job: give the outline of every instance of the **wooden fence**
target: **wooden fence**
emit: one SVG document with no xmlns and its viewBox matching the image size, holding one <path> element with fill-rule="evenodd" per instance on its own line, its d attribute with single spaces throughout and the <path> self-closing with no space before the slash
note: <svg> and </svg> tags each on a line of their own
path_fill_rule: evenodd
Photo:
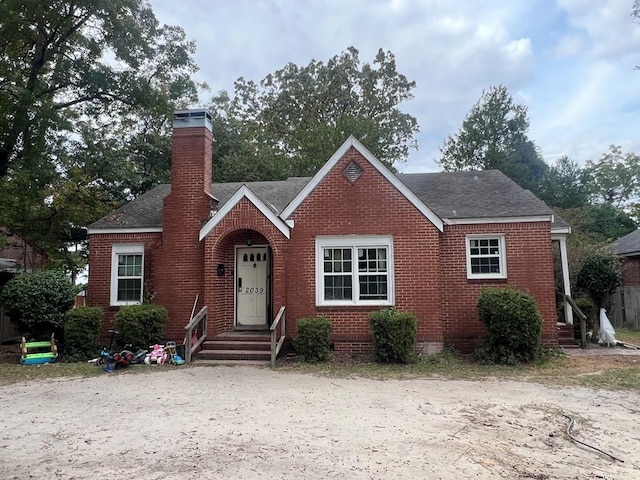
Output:
<svg viewBox="0 0 640 480">
<path fill-rule="evenodd" d="M 611 297 L 611 306 L 608 312 L 608 317 L 614 328 L 626 327 L 633 329 L 640 330 L 640 286 L 632 286 L 630 287 L 619 287 Z"/>
</svg>

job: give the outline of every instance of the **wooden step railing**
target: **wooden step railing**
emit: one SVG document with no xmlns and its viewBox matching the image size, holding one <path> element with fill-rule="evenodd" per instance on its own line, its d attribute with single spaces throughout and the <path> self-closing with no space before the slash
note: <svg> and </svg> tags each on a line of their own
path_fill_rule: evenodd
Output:
<svg viewBox="0 0 640 480">
<path fill-rule="evenodd" d="M 185 339 L 185 362 L 190 363 L 192 360 L 192 356 L 207 338 L 207 306 L 204 306 L 196 315 L 192 317 L 189 323 L 185 327 L 186 336 Z M 196 338 L 196 343 L 192 341 L 195 331 L 196 335 L 199 330 L 201 332 L 200 336 Z M 202 328 L 198 328 L 201 324 Z"/>
<path fill-rule="evenodd" d="M 276 361 L 285 339 L 286 335 L 286 307 L 282 305 L 277 315 L 270 328 L 271 338 L 271 363 L 272 367 L 276 367 Z M 277 338 L 278 330 L 278 326 L 280 335 L 279 339 Z"/>
<path fill-rule="evenodd" d="M 565 300 L 571 307 L 573 311 L 578 317 L 580 320 L 580 330 L 581 336 L 580 341 L 580 345 L 582 349 L 587 349 L 586 326 L 586 316 L 577 305 L 573 299 L 569 295 L 564 295 Z"/>
</svg>

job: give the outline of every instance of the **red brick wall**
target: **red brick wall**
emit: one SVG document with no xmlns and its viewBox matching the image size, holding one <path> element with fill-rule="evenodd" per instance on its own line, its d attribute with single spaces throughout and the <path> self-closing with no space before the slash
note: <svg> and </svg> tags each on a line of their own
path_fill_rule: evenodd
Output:
<svg viewBox="0 0 640 480">
<path fill-rule="evenodd" d="M 623 260 L 623 277 L 622 286 L 640 286 L 640 257 L 624 257 Z"/>
<path fill-rule="evenodd" d="M 155 302 L 166 306 L 169 311 L 169 320 L 166 337 L 181 340 L 184 335 L 184 327 L 189 321 L 196 295 L 203 296 L 204 290 L 204 272 L 203 268 L 204 248 L 203 242 L 199 241 L 199 232 L 202 226 L 209 218 L 211 207 L 211 158 L 212 138 L 211 131 L 204 127 L 174 128 L 172 150 L 172 182 L 171 193 L 164 199 L 162 244 L 160 269 L 164 277 L 158 283 Z"/>
<path fill-rule="evenodd" d="M 556 312 L 552 246 L 549 223 L 539 222 L 537 223 L 513 223 L 482 225 L 462 225 L 446 226 L 441 246 L 442 278 L 443 299 L 442 305 L 445 342 L 453 345 L 463 351 L 470 351 L 485 332 L 484 325 L 478 320 L 476 305 L 478 296 L 482 287 L 498 287 L 511 286 L 534 296 L 543 320 L 542 338 L 544 343 L 556 344 Z M 467 279 L 466 262 L 466 234 L 505 234 L 507 279 L 485 280 Z"/>
<path fill-rule="evenodd" d="M 440 233 L 420 212 L 356 151 L 353 147 L 336 165 L 291 216 L 295 222 L 290 242 L 287 263 L 287 304 L 288 334 L 295 334 L 295 320 L 302 317 L 323 315 L 331 321 L 336 349 L 360 353 L 369 349 L 371 339 L 368 314 L 382 307 L 357 306 L 341 307 L 316 307 L 315 246 L 316 235 L 388 235 L 393 237 L 395 293 L 396 308 L 414 313 L 418 320 L 418 342 L 442 342 L 439 242 Z M 364 171 L 353 185 L 343 176 L 343 170 L 353 159 Z"/>
<path fill-rule="evenodd" d="M 144 244 L 144 274 L 145 284 L 153 290 L 157 288 L 159 280 L 157 274 L 158 258 L 158 247 L 161 241 L 161 233 L 147 233 L 145 234 L 92 234 L 89 238 L 89 265 L 87 295 L 87 305 L 102 307 L 105 313 L 104 331 L 105 335 L 107 330 L 112 327 L 113 318 L 120 307 L 110 306 L 110 293 L 112 258 L 112 244 Z M 145 295 L 151 292 L 145 291 Z"/>
<path fill-rule="evenodd" d="M 245 198 L 236 205 L 205 239 L 205 301 L 211 312 L 208 319 L 208 327 L 211 332 L 217 333 L 233 330 L 235 314 L 234 309 L 234 293 L 235 245 L 246 245 L 247 239 L 251 238 L 253 245 L 268 245 L 272 248 L 271 271 L 273 288 L 271 296 L 273 315 L 275 315 L 281 306 L 285 305 L 286 281 L 284 273 L 287 251 L 287 238 L 250 202 Z M 226 275 L 222 278 L 216 275 L 217 264 L 225 264 Z"/>
</svg>

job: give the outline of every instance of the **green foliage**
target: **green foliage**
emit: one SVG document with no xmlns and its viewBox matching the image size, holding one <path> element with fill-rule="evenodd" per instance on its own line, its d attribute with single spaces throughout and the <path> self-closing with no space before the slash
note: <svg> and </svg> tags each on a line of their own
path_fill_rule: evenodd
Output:
<svg viewBox="0 0 640 480">
<path fill-rule="evenodd" d="M 597 163 L 590 161 L 586 162 L 585 172 L 589 179 L 590 192 L 595 203 L 607 203 L 619 208 L 627 206 L 630 200 L 638 197 L 640 190 L 640 156 L 632 153 L 623 154 L 621 147 L 612 145 L 607 153 L 603 154 Z"/>
<path fill-rule="evenodd" d="M 183 29 L 159 24 L 148 2 L 143 0 L 81 1 L 62 0 L 45 2 L 8 0 L 0 2 L 0 160 L 0 224 L 46 252 L 54 262 L 77 269 L 76 260 L 68 255 L 66 245 L 73 227 L 86 225 L 118 206 L 131 195 L 136 195 L 168 177 L 168 119 L 175 106 L 187 104 L 197 99 L 197 86 L 189 77 L 197 69 L 192 59 L 196 45 L 186 40 Z"/>
<path fill-rule="evenodd" d="M 131 345 L 131 349 L 143 349 L 157 343 L 162 343 L 164 339 L 165 327 L 168 317 L 168 313 L 165 307 L 153 304 L 121 306 L 114 319 L 114 324 L 119 331 L 121 341 L 126 345 Z"/>
<path fill-rule="evenodd" d="M 330 357 L 331 351 L 331 345 L 330 338 L 331 326 L 328 320 L 323 317 L 313 317 L 311 318 L 302 318 L 297 320 L 297 334 L 294 340 L 294 346 L 297 353 L 305 362 L 315 363 L 327 361 Z"/>
<path fill-rule="evenodd" d="M 486 288 L 481 291 L 477 304 L 479 318 L 487 327 L 487 335 L 483 343 L 475 352 L 475 358 L 483 362 L 514 365 L 535 360 L 538 351 L 541 323 L 540 315 L 537 309 L 535 299 L 526 293 L 510 288 Z"/>
<path fill-rule="evenodd" d="M 576 281 L 577 287 L 587 293 L 593 301 L 597 308 L 597 312 L 604 307 L 608 298 L 616 289 L 619 286 L 622 275 L 622 268 L 619 258 L 611 252 L 601 249 L 590 252 L 584 258 L 578 271 Z"/>
<path fill-rule="evenodd" d="M 292 63 L 267 76 L 259 83 L 241 78 L 236 80 L 232 99 L 225 91 L 219 94 L 209 107 L 213 113 L 217 144 L 214 153 L 214 161 L 218 163 L 214 169 L 217 181 L 238 181 L 279 179 L 291 176 L 309 176 L 315 174 L 349 136 L 354 135 L 378 158 L 389 167 L 406 159 L 409 149 L 417 146 L 413 136 L 418 130 L 416 119 L 398 108 L 401 103 L 412 98 L 415 83 L 396 71 L 395 55 L 380 49 L 372 63 L 361 63 L 358 50 L 352 47 L 325 62 L 313 60 L 306 66 L 298 66 Z"/>
<path fill-rule="evenodd" d="M 99 343 L 104 314 L 100 307 L 80 307 L 67 312 L 64 328 L 65 335 L 64 356 L 65 360 L 70 361 L 80 361 L 87 360 L 96 356 L 100 347 Z"/>
<path fill-rule="evenodd" d="M 414 360 L 415 354 L 415 346 L 417 330 L 417 322 L 415 316 L 408 312 L 403 312 L 391 308 L 373 312 L 369 315 L 369 319 L 373 336 L 374 346 L 373 354 L 375 361 L 383 363 L 408 363 Z"/>
<path fill-rule="evenodd" d="M 539 192 L 548 167 L 542 159 L 538 148 L 527 136 L 529 122 L 526 106 L 515 103 L 505 86 L 493 86 L 488 91 L 483 93 L 480 99 L 472 108 L 465 118 L 459 131 L 453 136 L 448 136 L 440 150 L 442 155 L 438 163 L 447 171 L 498 169 L 524 188 L 531 190 L 535 193 Z"/>
<path fill-rule="evenodd" d="M 35 339 L 47 339 L 53 332 L 60 341 L 63 335 L 63 329 L 65 314 L 72 306 L 77 289 L 61 271 L 48 270 L 29 274 L 23 274 L 13 279 L 6 284 L 1 295 L 3 305 L 6 312 L 19 331 Z"/>
<path fill-rule="evenodd" d="M 574 161 L 564 156 L 548 168 L 543 184 L 543 188 L 539 195 L 542 200 L 551 207 L 565 209 L 585 207 L 589 201 L 588 178 L 582 168 Z"/>
</svg>

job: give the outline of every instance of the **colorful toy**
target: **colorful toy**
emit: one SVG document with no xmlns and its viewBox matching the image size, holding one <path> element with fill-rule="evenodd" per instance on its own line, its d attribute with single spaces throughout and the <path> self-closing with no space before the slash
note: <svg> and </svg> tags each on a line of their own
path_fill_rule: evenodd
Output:
<svg viewBox="0 0 640 480">
<path fill-rule="evenodd" d="M 144 362 L 147 364 L 156 364 L 161 365 L 165 363 L 167 356 L 163 345 L 156 344 L 150 347 L 152 350 L 146 357 Z"/>
<path fill-rule="evenodd" d="M 56 362 L 55 361 L 58 355 L 55 341 L 53 333 L 49 341 L 26 342 L 25 336 L 21 338 L 21 349 L 22 355 L 19 362 L 24 365 L 41 364 Z"/>
</svg>

